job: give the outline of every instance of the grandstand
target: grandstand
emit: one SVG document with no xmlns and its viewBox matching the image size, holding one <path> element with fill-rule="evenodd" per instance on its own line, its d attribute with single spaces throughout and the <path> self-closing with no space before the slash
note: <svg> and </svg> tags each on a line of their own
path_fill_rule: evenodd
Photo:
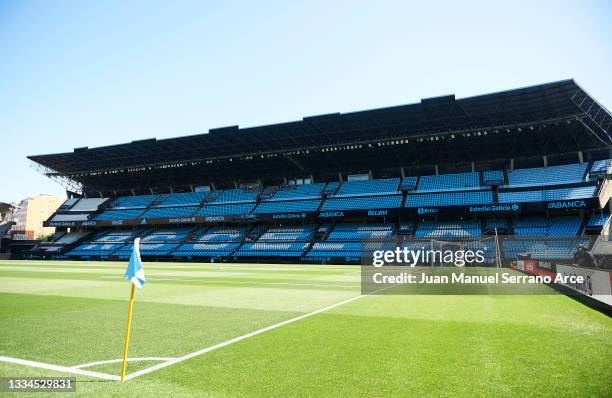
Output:
<svg viewBox="0 0 612 398">
<path fill-rule="evenodd" d="M 432 242 L 464 241 L 475 247 L 493 234 L 501 238 L 500 252 L 506 262 L 523 255 L 541 259 L 570 259 L 577 244 L 587 243 L 609 225 L 611 187 L 608 177 L 612 169 L 612 119 L 608 111 L 599 107 L 573 80 L 569 80 L 463 99 L 452 96 L 424 99 L 420 103 L 353 113 L 305 117 L 302 121 L 243 129 L 236 127 L 213 129 L 207 134 L 163 140 L 153 139 L 99 148 L 76 148 L 73 152 L 29 157 L 44 173 L 65 185 L 71 195 L 45 225 L 57 227 L 59 232 L 29 252 L 31 258 L 82 259 L 124 259 L 129 255 L 134 237 L 141 237 L 142 257 L 158 260 L 341 263 L 358 263 L 363 252 L 405 238 L 417 246 Z"/>
</svg>

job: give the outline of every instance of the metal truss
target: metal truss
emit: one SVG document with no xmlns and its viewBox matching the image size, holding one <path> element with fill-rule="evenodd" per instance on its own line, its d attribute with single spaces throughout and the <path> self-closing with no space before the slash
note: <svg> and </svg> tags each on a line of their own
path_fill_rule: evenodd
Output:
<svg viewBox="0 0 612 398">
<path fill-rule="evenodd" d="M 67 190 L 80 194 L 84 193 L 83 192 L 83 187 L 81 183 L 69 177 L 55 171 L 43 165 L 31 160 L 29 166 L 36 171 L 48 177 L 56 182 L 62 186 Z"/>
</svg>

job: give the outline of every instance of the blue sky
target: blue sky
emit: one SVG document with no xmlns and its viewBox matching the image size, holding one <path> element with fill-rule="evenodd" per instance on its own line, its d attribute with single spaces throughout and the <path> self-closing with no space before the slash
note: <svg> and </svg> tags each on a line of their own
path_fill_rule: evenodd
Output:
<svg viewBox="0 0 612 398">
<path fill-rule="evenodd" d="M 39 193 L 64 194 L 62 187 L 31 169 L 25 155 L 72 151 L 73 147 L 109 145 L 152 137 L 163 138 L 205 132 L 211 128 L 237 124 L 243 127 L 294 120 L 310 115 L 351 111 L 416 102 L 422 98 L 454 93 L 458 98 L 572 77 L 605 106 L 612 110 L 612 23 L 612 1 L 514 1 L 510 2 L 474 1 L 395 1 L 224 2 L 190 1 L 54 1 L 0 0 L 0 133 L 2 140 L 0 201 L 9 202 Z"/>
</svg>

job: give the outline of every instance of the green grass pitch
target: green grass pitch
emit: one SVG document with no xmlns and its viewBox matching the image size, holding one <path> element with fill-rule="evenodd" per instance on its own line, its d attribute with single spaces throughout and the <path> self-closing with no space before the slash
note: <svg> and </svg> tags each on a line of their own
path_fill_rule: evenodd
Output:
<svg viewBox="0 0 612 398">
<path fill-rule="evenodd" d="M 516 296 L 474 295 L 470 296 L 397 295 L 391 296 L 366 296 L 129 380 L 125 383 L 77 374 L 77 393 L 68 396 L 128 396 L 275 397 L 308 396 L 333 397 L 369 396 L 502 397 L 543 396 L 612 397 L 612 319 L 563 295 Z M 343 266 L 234 264 L 144 263 L 147 285 L 136 292 L 130 358 L 177 358 L 246 334 L 360 296 L 359 267 Z M 121 358 L 130 284 L 122 276 L 126 263 L 0 261 L 0 356 L 69 367 Z M 0 361 L 0 376 L 67 376 L 61 372 Z M 121 363 L 111 362 L 81 368 L 118 376 Z M 163 363 L 163 359 L 129 362 L 128 374 Z"/>
</svg>

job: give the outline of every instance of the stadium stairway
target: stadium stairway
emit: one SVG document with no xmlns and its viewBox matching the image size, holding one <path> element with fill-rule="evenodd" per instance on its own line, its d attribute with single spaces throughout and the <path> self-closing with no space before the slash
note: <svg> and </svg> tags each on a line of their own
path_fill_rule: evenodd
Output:
<svg viewBox="0 0 612 398">
<path fill-rule="evenodd" d="M 483 235 L 488 234 L 492 233 L 491 232 L 487 226 L 487 220 L 484 218 L 481 219 L 477 221 L 479 221 L 481 230 Z"/>
<path fill-rule="evenodd" d="M 408 197 L 408 191 L 404 192 L 402 192 L 402 199 L 400 204 L 400 208 L 404 208 Z"/>
<path fill-rule="evenodd" d="M 401 235 L 408 236 L 413 235 L 417 228 L 418 220 L 413 220 L 409 222 L 399 222 L 399 226 L 398 224 L 396 235 Z"/>
<path fill-rule="evenodd" d="M 494 204 L 498 204 L 499 203 L 498 186 L 492 186 L 491 188 L 493 202 Z"/>
<path fill-rule="evenodd" d="M 594 162 L 590 161 L 592 162 L 586 162 L 588 163 L 583 175 L 582 178 L 583 181 L 586 181 L 588 178 Z"/>
<path fill-rule="evenodd" d="M 332 223 L 334 224 L 323 224 L 316 227 L 314 232 L 308 245 L 305 249 L 302 257 L 305 257 L 315 244 L 326 240 L 331 232 L 336 226 L 337 222 Z M 322 229 L 323 225 L 328 225 L 323 231 Z"/>
<path fill-rule="evenodd" d="M 176 251 L 180 249 L 182 245 L 186 243 L 190 243 L 196 240 L 198 235 L 202 232 L 200 228 L 195 228 L 187 234 L 182 240 L 177 243 L 179 243 L 177 246 L 170 250 L 168 254 L 172 257 Z"/>
<path fill-rule="evenodd" d="M 318 205 L 316 209 L 317 212 L 322 210 L 320 209 L 322 208 L 325 201 L 325 199 L 321 199 L 319 204 Z"/>
<path fill-rule="evenodd" d="M 263 200 L 266 200 L 272 198 L 276 193 L 279 189 L 279 187 L 275 186 L 269 186 L 271 187 L 266 187 L 262 190 L 258 196 L 258 203 Z"/>
<path fill-rule="evenodd" d="M 243 238 L 240 241 L 239 245 L 229 253 L 226 257 L 230 257 L 235 255 L 246 243 L 253 243 L 257 241 L 267 230 L 267 226 L 261 225 L 254 225 L 245 233 Z"/>
<path fill-rule="evenodd" d="M 323 193 L 327 196 L 331 196 L 336 195 L 338 191 L 339 191 L 342 184 L 342 182 L 334 183 L 336 182 L 327 182 L 323 190 Z"/>
<path fill-rule="evenodd" d="M 584 236 L 586 233 L 587 223 L 588 225 L 589 218 L 584 216 L 585 215 L 581 215 L 580 218 L 580 226 L 578 230 L 578 236 Z"/>
</svg>

